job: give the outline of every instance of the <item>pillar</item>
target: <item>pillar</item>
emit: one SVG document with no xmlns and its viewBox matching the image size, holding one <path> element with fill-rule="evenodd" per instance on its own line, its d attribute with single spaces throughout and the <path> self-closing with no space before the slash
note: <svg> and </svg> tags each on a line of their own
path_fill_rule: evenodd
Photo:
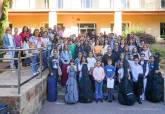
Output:
<svg viewBox="0 0 165 114">
<path fill-rule="evenodd" d="M 116 33 L 118 35 L 122 35 L 122 12 L 120 11 L 115 11 L 114 14 L 114 33 Z"/>
<path fill-rule="evenodd" d="M 53 28 L 55 24 L 56 26 L 57 24 L 57 15 L 56 11 L 50 11 L 49 14 L 49 18 L 48 16 L 49 20 L 48 18 L 49 22 L 49 27 Z"/>
<path fill-rule="evenodd" d="M 57 15 L 56 10 L 57 0 L 49 0 L 49 7 L 50 9 L 48 19 L 49 23 L 48 21 L 49 25 L 49 27 L 53 28 L 55 24 L 56 26 L 57 24 Z"/>
</svg>

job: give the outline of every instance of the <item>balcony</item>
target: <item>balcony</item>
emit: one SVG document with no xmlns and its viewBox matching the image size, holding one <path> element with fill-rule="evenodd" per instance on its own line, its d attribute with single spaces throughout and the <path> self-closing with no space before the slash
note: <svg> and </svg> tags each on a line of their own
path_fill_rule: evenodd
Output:
<svg viewBox="0 0 165 114">
<path fill-rule="evenodd" d="M 26 11 L 43 11 L 41 10 L 45 11 L 48 10 L 49 6 L 49 0 L 13 0 L 11 7 L 10 5 L 10 10 L 8 11 L 23 11 L 21 12 Z"/>
<path fill-rule="evenodd" d="M 118 10 L 125 11 L 165 11 L 165 0 L 70 0 L 68 3 L 68 0 L 57 0 L 56 3 L 57 12 L 58 11 L 114 11 Z"/>
<path fill-rule="evenodd" d="M 118 10 L 123 11 L 165 11 L 165 0 L 17 0 L 13 0 L 13 3 L 11 7 L 10 11 L 48 11 L 53 8 L 57 10 L 58 11 L 114 11 Z M 51 2 L 53 1 L 53 3 Z"/>
</svg>

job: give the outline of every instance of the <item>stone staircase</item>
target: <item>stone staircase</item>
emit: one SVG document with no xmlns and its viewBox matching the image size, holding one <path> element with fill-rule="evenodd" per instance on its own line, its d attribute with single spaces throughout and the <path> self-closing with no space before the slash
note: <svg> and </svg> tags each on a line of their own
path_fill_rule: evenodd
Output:
<svg viewBox="0 0 165 114">
<path fill-rule="evenodd" d="M 57 96 L 57 102 L 55 103 L 65 103 L 64 100 L 66 88 L 61 86 L 60 84 L 57 84 L 57 91 L 58 89 Z"/>
</svg>

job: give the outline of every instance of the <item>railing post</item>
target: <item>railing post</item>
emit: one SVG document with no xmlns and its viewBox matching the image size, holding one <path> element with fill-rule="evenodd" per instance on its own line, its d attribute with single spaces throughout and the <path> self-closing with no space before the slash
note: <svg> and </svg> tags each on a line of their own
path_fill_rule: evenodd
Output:
<svg viewBox="0 0 165 114">
<path fill-rule="evenodd" d="M 21 90 L 21 51 L 19 49 L 18 54 L 18 61 L 17 59 L 18 63 L 18 67 L 17 69 L 18 77 L 18 94 L 20 94 Z"/>
<path fill-rule="evenodd" d="M 40 58 L 39 56 L 40 60 L 40 68 L 39 66 L 40 70 L 40 78 L 42 78 L 42 67 L 43 69 L 42 64 L 43 66 L 42 61 L 42 47 L 40 50 Z"/>
</svg>

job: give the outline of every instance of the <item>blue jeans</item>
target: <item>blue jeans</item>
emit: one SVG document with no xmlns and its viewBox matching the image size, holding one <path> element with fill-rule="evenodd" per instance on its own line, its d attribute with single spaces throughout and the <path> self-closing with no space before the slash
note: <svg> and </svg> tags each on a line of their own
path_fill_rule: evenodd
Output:
<svg viewBox="0 0 165 114">
<path fill-rule="evenodd" d="M 16 51 L 8 51 L 8 53 L 10 57 L 10 58 L 14 58 L 15 52 Z M 10 67 L 14 67 L 14 60 L 10 60 Z M 8 49 L 15 49 L 11 47 L 11 48 Z"/>
<path fill-rule="evenodd" d="M 38 53 L 34 53 L 32 57 L 32 71 L 33 75 L 35 73 L 37 73 L 39 65 L 39 62 Z"/>
<path fill-rule="evenodd" d="M 113 99 L 113 90 L 114 89 L 110 88 L 108 90 L 108 101 L 112 101 Z"/>
<path fill-rule="evenodd" d="M 96 100 L 101 99 L 103 99 L 103 90 L 102 92 L 103 81 L 99 82 L 95 81 L 95 98 Z"/>
</svg>

